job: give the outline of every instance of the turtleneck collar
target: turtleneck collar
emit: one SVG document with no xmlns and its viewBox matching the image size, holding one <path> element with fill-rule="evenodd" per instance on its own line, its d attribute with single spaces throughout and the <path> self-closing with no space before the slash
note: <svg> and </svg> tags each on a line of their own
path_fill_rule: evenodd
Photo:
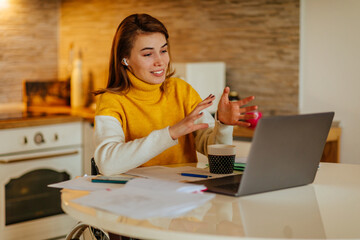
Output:
<svg viewBox="0 0 360 240">
<path fill-rule="evenodd" d="M 127 73 L 131 83 L 132 84 L 129 91 L 126 95 L 127 95 L 139 100 L 154 101 L 158 101 L 161 96 L 162 92 L 161 87 L 163 83 L 157 84 L 150 84 L 138 78 L 128 70 L 127 69 Z"/>
</svg>

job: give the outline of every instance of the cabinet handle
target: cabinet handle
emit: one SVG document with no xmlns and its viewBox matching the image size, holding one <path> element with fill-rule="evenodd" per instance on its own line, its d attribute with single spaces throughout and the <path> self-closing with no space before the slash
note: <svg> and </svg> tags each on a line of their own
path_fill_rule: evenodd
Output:
<svg viewBox="0 0 360 240">
<path fill-rule="evenodd" d="M 29 161 L 37 160 L 41 159 L 58 157 L 71 155 L 75 155 L 79 153 L 79 152 L 80 151 L 76 150 L 71 149 L 73 150 L 60 151 L 59 153 L 59 151 L 51 153 L 51 152 L 43 154 L 33 155 L 16 155 L 8 157 L 1 157 L 0 160 L 0 164 L 5 164 L 14 162 Z"/>
</svg>

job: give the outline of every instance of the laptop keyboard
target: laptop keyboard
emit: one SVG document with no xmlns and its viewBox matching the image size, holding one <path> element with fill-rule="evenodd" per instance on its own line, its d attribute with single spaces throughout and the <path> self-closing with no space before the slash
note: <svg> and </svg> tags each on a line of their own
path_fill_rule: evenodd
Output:
<svg viewBox="0 0 360 240">
<path fill-rule="evenodd" d="M 217 189 L 218 188 L 229 190 L 233 192 L 236 192 L 237 191 L 239 187 L 239 183 L 232 183 L 232 184 L 216 185 Z"/>
<path fill-rule="evenodd" d="M 212 187 L 216 187 L 218 189 L 224 189 L 229 190 L 233 192 L 237 192 L 239 187 L 242 175 L 233 175 L 224 177 L 221 178 L 209 179 L 197 181 L 192 182 L 192 183 L 199 184 L 203 184 L 209 188 L 210 190 Z"/>
</svg>

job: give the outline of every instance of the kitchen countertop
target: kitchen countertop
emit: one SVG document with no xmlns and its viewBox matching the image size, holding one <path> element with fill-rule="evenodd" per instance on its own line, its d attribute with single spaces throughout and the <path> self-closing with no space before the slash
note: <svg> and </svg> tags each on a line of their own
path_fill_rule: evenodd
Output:
<svg viewBox="0 0 360 240">
<path fill-rule="evenodd" d="M 36 126 L 52 124 L 63 123 L 77 121 L 81 121 L 85 120 L 93 123 L 94 119 L 94 112 L 92 109 L 84 108 L 74 110 L 69 107 L 50 107 L 46 108 L 25 109 L 23 108 L 15 109 L 0 109 L 0 129 L 5 129 L 23 127 Z"/>
<path fill-rule="evenodd" d="M 78 121 L 82 121 L 83 119 L 82 117 L 69 115 L 50 115 L 48 116 L 43 116 L 27 118 L 11 119 L 4 120 L 0 120 L 0 129 L 6 129 L 24 127 L 36 126 L 53 124 L 71 122 Z"/>
</svg>

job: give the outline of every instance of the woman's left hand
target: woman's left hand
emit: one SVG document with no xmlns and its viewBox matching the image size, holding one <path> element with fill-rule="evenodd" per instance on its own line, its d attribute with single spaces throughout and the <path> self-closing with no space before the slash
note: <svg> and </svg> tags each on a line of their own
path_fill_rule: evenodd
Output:
<svg viewBox="0 0 360 240">
<path fill-rule="evenodd" d="M 247 97 L 238 101 L 230 101 L 228 96 L 231 88 L 226 87 L 222 95 L 218 105 L 217 117 L 220 122 L 227 125 L 237 125 L 245 127 L 249 127 L 250 123 L 240 120 L 254 119 L 258 115 L 249 113 L 250 112 L 256 110 L 258 106 L 241 107 L 252 101 L 255 97 L 253 96 Z"/>
</svg>

